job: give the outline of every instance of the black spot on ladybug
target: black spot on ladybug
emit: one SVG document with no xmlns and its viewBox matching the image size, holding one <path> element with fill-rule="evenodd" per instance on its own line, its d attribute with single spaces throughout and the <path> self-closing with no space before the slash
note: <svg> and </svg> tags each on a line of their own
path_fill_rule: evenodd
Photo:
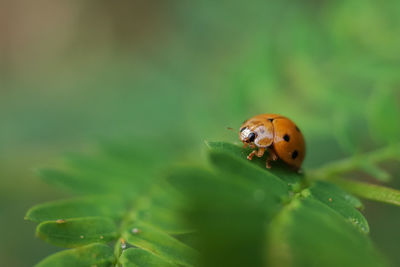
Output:
<svg viewBox="0 0 400 267">
<path fill-rule="evenodd" d="M 286 142 L 289 142 L 290 140 L 290 136 L 287 134 L 285 134 L 283 138 Z"/>
<path fill-rule="evenodd" d="M 245 127 L 244 127 L 240 129 L 240 132 L 242 132 L 247 128 Z"/>
<path fill-rule="evenodd" d="M 274 119 L 272 118 L 267 119 L 272 122 Z"/>
<path fill-rule="evenodd" d="M 292 156 L 291 156 L 293 160 L 297 158 L 298 156 L 298 152 L 299 151 L 295 150 L 292 152 Z"/>
<path fill-rule="evenodd" d="M 300 132 L 300 130 L 297 126 L 295 127 L 298 132 Z"/>
</svg>

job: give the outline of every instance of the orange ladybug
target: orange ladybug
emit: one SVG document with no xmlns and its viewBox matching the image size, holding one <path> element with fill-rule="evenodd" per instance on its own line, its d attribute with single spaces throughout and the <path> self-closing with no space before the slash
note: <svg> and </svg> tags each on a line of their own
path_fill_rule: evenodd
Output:
<svg viewBox="0 0 400 267">
<path fill-rule="evenodd" d="M 297 126 L 289 119 L 283 116 L 276 114 L 259 114 L 245 121 L 240 128 L 239 136 L 240 140 L 244 143 L 244 147 L 258 148 L 258 150 L 254 150 L 248 155 L 247 159 L 252 160 L 253 156 L 262 157 L 267 149 L 269 154 L 266 163 L 266 168 L 271 168 L 271 161 L 275 161 L 279 158 L 283 161 L 297 170 L 299 170 L 304 159 L 305 155 L 305 143 L 303 135 Z"/>
</svg>

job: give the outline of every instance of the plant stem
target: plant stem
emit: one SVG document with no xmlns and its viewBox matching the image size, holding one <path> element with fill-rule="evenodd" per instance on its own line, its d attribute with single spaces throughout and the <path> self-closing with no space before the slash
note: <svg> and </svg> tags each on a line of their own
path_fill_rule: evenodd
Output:
<svg viewBox="0 0 400 267">
<path fill-rule="evenodd" d="M 307 172 L 308 178 L 312 180 L 325 180 L 330 178 L 330 177 L 339 175 L 348 172 L 356 170 L 360 170 L 365 169 L 365 165 L 374 165 L 390 159 L 400 159 L 400 144 L 394 144 L 383 148 L 363 154 L 347 158 L 329 163 L 315 170 L 311 170 Z"/>
<path fill-rule="evenodd" d="M 382 186 L 351 180 L 340 178 L 331 178 L 330 180 L 344 189 L 353 194 L 363 198 L 381 202 L 383 202 L 400 206 L 400 191 L 390 188 Z"/>
</svg>

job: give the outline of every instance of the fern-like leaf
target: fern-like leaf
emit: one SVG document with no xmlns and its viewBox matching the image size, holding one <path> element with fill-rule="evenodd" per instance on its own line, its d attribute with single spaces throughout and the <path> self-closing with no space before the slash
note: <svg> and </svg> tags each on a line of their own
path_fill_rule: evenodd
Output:
<svg viewBox="0 0 400 267">
<path fill-rule="evenodd" d="M 381 192 L 358 194 L 364 197 L 380 200 L 390 190 L 356 184 L 355 186 L 331 179 L 341 173 L 355 168 L 348 160 L 301 174 L 289 170 L 284 164 L 276 163 L 270 171 L 266 169 L 264 159 L 255 159 L 251 162 L 245 158 L 250 151 L 228 143 L 208 142 L 210 167 L 180 166 L 169 171 L 167 177 L 159 171 L 168 164 L 168 149 L 153 156 L 148 147 L 129 148 L 117 146 L 106 146 L 104 152 L 92 157 L 74 155 L 67 158 L 68 165 L 63 169 L 41 171 L 45 180 L 68 188 L 81 196 L 37 205 L 27 212 L 26 219 L 39 223 L 36 234 L 45 241 L 60 247 L 71 248 L 47 257 L 37 266 L 86 266 L 90 265 L 103 266 L 264 266 L 387 266 L 386 262 L 372 244 L 368 237 L 369 227 L 367 221 L 360 211 L 364 207 L 359 199 L 341 189 L 340 185 L 352 192 Z M 376 163 L 389 157 L 393 151 L 382 150 L 380 158 L 373 154 L 367 157 L 370 162 Z M 358 167 L 362 166 L 358 161 L 351 160 Z"/>
</svg>

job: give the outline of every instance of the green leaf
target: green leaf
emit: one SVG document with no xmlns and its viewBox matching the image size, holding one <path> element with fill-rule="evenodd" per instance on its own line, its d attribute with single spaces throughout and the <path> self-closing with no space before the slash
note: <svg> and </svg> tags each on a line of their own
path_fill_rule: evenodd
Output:
<svg viewBox="0 0 400 267">
<path fill-rule="evenodd" d="M 26 219 L 42 223 L 37 226 L 37 235 L 45 241 L 58 246 L 67 247 L 74 247 L 89 244 L 95 242 L 107 242 L 117 240 L 121 235 L 114 221 L 122 218 L 119 228 L 125 232 L 132 222 L 144 224 L 148 227 L 156 229 L 164 234 L 179 245 L 186 247 L 187 246 L 167 234 L 182 234 L 191 231 L 179 215 L 180 210 L 184 207 L 182 199 L 168 191 L 167 187 L 163 187 L 160 179 L 149 178 L 149 173 L 154 172 L 153 165 L 147 158 L 153 154 L 148 153 L 148 147 L 143 147 L 143 153 L 138 153 L 124 147 L 118 148 L 111 146 L 107 148 L 113 153 L 95 157 L 77 156 L 68 156 L 68 166 L 62 170 L 43 170 L 42 173 L 47 180 L 70 188 L 74 191 L 84 193 L 107 192 L 107 195 L 98 195 L 51 202 L 35 206 L 27 212 Z M 124 157 L 127 155 L 141 160 L 132 162 Z M 118 241 L 116 241 L 115 255 L 119 256 Z M 129 211 L 128 206 L 132 206 Z M 187 248 L 193 252 L 195 250 Z"/>
<path fill-rule="evenodd" d="M 252 210 L 257 210 L 257 214 L 263 213 L 273 214 L 289 196 L 287 191 L 280 191 L 274 192 L 275 187 L 271 187 L 255 186 L 249 178 L 247 181 L 241 177 L 237 177 L 233 175 L 215 174 L 201 168 L 187 167 L 185 168 L 179 168 L 169 175 L 168 180 L 171 184 L 189 199 L 185 201 L 188 203 L 189 209 L 194 206 L 199 205 L 206 213 L 204 219 L 214 215 L 222 218 L 227 213 L 231 215 L 240 212 L 246 214 Z M 207 215 L 207 212 L 210 208 L 216 212 L 210 211 Z M 226 213 L 219 214 L 221 210 Z"/>
<path fill-rule="evenodd" d="M 179 265 L 172 264 L 165 261 L 156 255 L 144 250 L 137 248 L 129 248 L 124 251 L 119 259 L 119 263 L 123 265 L 121 266 L 128 267 L 156 267 L 161 266 L 170 267 L 177 266 Z"/>
<path fill-rule="evenodd" d="M 339 266 L 386 266 L 386 263 L 380 254 L 375 250 L 367 236 L 345 221 L 341 215 L 319 201 L 308 196 L 304 197 L 301 196 L 292 201 L 289 205 L 282 210 L 279 214 L 271 223 L 268 229 L 269 235 L 269 241 L 267 262 L 272 266 L 330 266 L 334 267 Z"/>
<path fill-rule="evenodd" d="M 267 219 L 273 216 L 282 207 L 282 197 L 288 197 L 289 188 L 281 181 L 272 175 L 263 174 L 257 178 L 237 176 L 220 172 L 216 174 L 202 169 L 189 167 L 176 169 L 168 179 L 178 190 L 187 196 L 187 202 L 191 208 L 185 212 L 188 221 L 197 229 L 198 239 L 194 243 L 201 253 L 204 266 L 257 266 L 261 264 L 262 255 L 263 233 Z M 218 159 L 225 161 L 226 166 L 237 164 L 236 159 L 229 155 Z M 255 173 L 259 175 L 258 171 L 264 171 L 251 165 L 249 166 L 255 169 Z M 255 181 L 261 182 L 257 188 Z M 262 181 L 268 178 L 272 181 Z M 270 187 L 264 186 L 268 184 L 273 185 Z"/>
<path fill-rule="evenodd" d="M 265 168 L 265 157 L 249 161 L 246 157 L 250 150 L 222 142 L 209 142 L 209 158 L 212 169 L 188 166 L 175 168 L 168 174 L 167 183 L 162 179 L 150 178 L 146 171 L 151 165 L 141 158 L 142 168 L 137 168 L 125 157 L 140 158 L 138 154 L 123 148 L 114 151 L 115 155 L 104 155 L 92 158 L 75 156 L 68 159 L 72 166 L 64 171 L 46 171 L 47 178 L 70 187 L 75 191 L 85 193 L 107 191 L 107 195 L 90 196 L 51 202 L 35 206 L 27 212 L 26 219 L 38 222 L 37 235 L 49 243 L 64 247 L 76 247 L 94 243 L 114 241 L 114 254 L 124 266 L 192 266 L 196 265 L 211 266 L 260 266 L 269 263 L 278 263 L 282 266 L 296 262 L 300 266 L 311 266 L 316 262 L 322 266 L 355 264 L 355 257 L 362 257 L 361 264 L 383 264 L 366 235 L 368 224 L 357 208 L 362 208 L 362 202 L 330 183 L 322 182 L 309 183 L 304 175 L 295 172 L 281 162 L 274 163 L 271 170 Z M 344 162 L 341 169 L 348 170 L 352 162 Z M 124 241 L 135 247 L 124 250 Z M 332 253 L 339 258 L 330 261 Z M 317 256 L 312 258 L 313 249 Z M 323 244 L 329 242 L 329 246 Z"/>
<path fill-rule="evenodd" d="M 130 244 L 150 252 L 170 263 L 185 266 L 193 266 L 198 255 L 196 251 L 161 230 L 142 223 L 138 222 L 131 225 L 123 234 L 123 238 Z"/>
<path fill-rule="evenodd" d="M 281 174 L 287 178 L 281 178 L 278 172 L 272 173 L 264 167 L 258 168 L 256 164 L 250 163 L 243 157 L 235 156 L 240 154 L 234 146 L 219 143 L 216 150 L 211 148 L 210 159 L 217 172 L 211 172 L 194 168 L 178 169 L 167 179 L 181 192 L 185 192 L 191 207 L 186 213 L 187 218 L 198 231 L 198 240 L 194 243 L 201 253 L 204 266 L 259 266 L 267 264 L 274 266 L 349 266 L 359 264 L 367 266 L 385 266 L 384 262 L 365 234 L 368 230 L 368 225 L 364 217 L 356 209 L 362 206 L 360 201 L 330 183 L 318 183 L 297 193 L 284 183 L 292 176 L 294 181 L 298 180 L 303 187 L 308 185 L 300 180 L 305 178 L 282 167 Z M 255 189 L 261 190 L 259 194 L 254 194 Z M 268 251 L 267 258 L 264 251 Z M 285 186 L 280 188 L 282 182 Z"/>
<path fill-rule="evenodd" d="M 212 142 L 206 141 L 206 145 L 208 146 L 210 150 L 217 151 L 221 151 L 238 157 L 246 160 L 248 153 L 252 152 L 250 148 L 243 148 L 233 144 L 225 142 Z"/>
<path fill-rule="evenodd" d="M 357 209 L 363 209 L 364 207 L 361 201 L 356 197 L 350 194 L 343 190 L 339 187 L 329 182 L 323 181 L 315 181 L 310 188 L 311 193 L 321 201 L 325 203 L 328 200 L 330 204 L 329 198 L 333 196 L 340 201 L 345 203 L 347 205 L 353 207 Z"/>
<path fill-rule="evenodd" d="M 107 267 L 111 266 L 115 260 L 112 250 L 109 246 L 102 244 L 95 243 L 89 245 L 73 249 L 65 250 L 51 255 L 46 258 L 36 265 L 36 267 L 69 267 L 73 266 L 78 267 L 89 267 L 87 266 Z"/>
<path fill-rule="evenodd" d="M 400 191 L 398 190 L 382 186 L 361 182 L 339 178 L 332 178 L 331 180 L 346 190 L 358 196 L 363 198 L 372 200 L 391 204 L 395 205 L 400 206 Z"/>
<path fill-rule="evenodd" d="M 175 234 L 172 236 L 181 242 L 189 246 L 189 247 L 196 248 L 197 246 L 197 242 L 199 239 L 199 235 L 197 231 L 193 231 L 184 233 L 176 234 Z"/>
<path fill-rule="evenodd" d="M 211 161 L 216 168 L 225 170 L 225 171 L 238 174 L 249 179 L 259 179 L 263 180 L 267 183 L 274 183 L 276 188 L 278 181 L 275 180 L 284 180 L 278 182 L 281 183 L 280 190 L 287 190 L 287 184 L 294 190 L 297 191 L 301 189 L 304 178 L 298 173 L 293 171 L 287 165 L 280 161 L 273 163 L 273 167 L 269 170 L 265 167 L 266 155 L 261 158 L 254 157 L 252 161 L 247 160 L 247 156 L 251 151 L 251 149 L 247 148 L 246 149 L 229 143 L 221 142 L 207 142 L 207 144 L 210 149 L 210 155 Z M 219 158 L 226 157 L 227 154 L 238 158 L 242 160 L 239 160 L 232 158 L 227 161 Z M 265 176 L 274 176 L 275 178 L 268 179 L 265 181 Z M 258 170 L 254 169 L 257 165 Z M 227 164 L 224 162 L 230 162 Z"/>
<path fill-rule="evenodd" d="M 265 189 L 269 189 L 272 196 L 280 196 L 287 194 L 289 188 L 287 184 L 277 177 L 270 172 L 257 167 L 250 163 L 225 152 L 211 151 L 209 154 L 211 162 L 216 169 L 221 171 L 224 173 L 230 173 L 234 177 L 241 180 L 241 181 L 258 188 L 261 186 Z"/>
<path fill-rule="evenodd" d="M 185 199 L 181 197 L 166 184 L 153 186 L 152 191 L 148 193 L 148 197 L 139 204 L 137 204 L 133 215 L 134 217 L 133 221 L 141 221 L 160 229 L 170 234 L 178 234 L 185 233 L 192 230 L 183 219 L 181 215 L 181 210 L 185 208 Z"/>
<path fill-rule="evenodd" d="M 142 208 L 142 209 L 137 211 L 136 219 L 143 222 L 156 227 L 168 233 L 173 234 L 185 233 L 191 230 L 189 226 L 184 222 L 180 215 L 179 211 L 168 208 L 161 207 L 153 204 L 149 207 Z"/>
<path fill-rule="evenodd" d="M 309 189 L 311 193 L 314 197 L 340 214 L 359 229 L 363 232 L 368 233 L 369 231 L 369 226 L 367 221 L 365 218 L 356 208 L 361 208 L 362 206 L 361 202 L 353 196 L 345 192 L 335 185 L 327 182 L 318 181 L 313 184 Z"/>
<path fill-rule="evenodd" d="M 37 222 L 65 219 L 84 217 L 93 217 L 98 216 L 103 217 L 120 218 L 126 210 L 126 205 L 120 198 L 103 196 L 101 197 L 83 197 L 49 202 L 32 207 L 26 214 L 25 219 Z"/>
<path fill-rule="evenodd" d="M 117 238 L 118 233 L 116 224 L 111 219 L 102 217 L 88 217 L 86 218 L 69 219 L 58 221 L 46 221 L 39 224 L 36 230 L 37 235 L 46 242 L 63 247 L 75 247 L 97 242 L 108 242 Z"/>
</svg>

